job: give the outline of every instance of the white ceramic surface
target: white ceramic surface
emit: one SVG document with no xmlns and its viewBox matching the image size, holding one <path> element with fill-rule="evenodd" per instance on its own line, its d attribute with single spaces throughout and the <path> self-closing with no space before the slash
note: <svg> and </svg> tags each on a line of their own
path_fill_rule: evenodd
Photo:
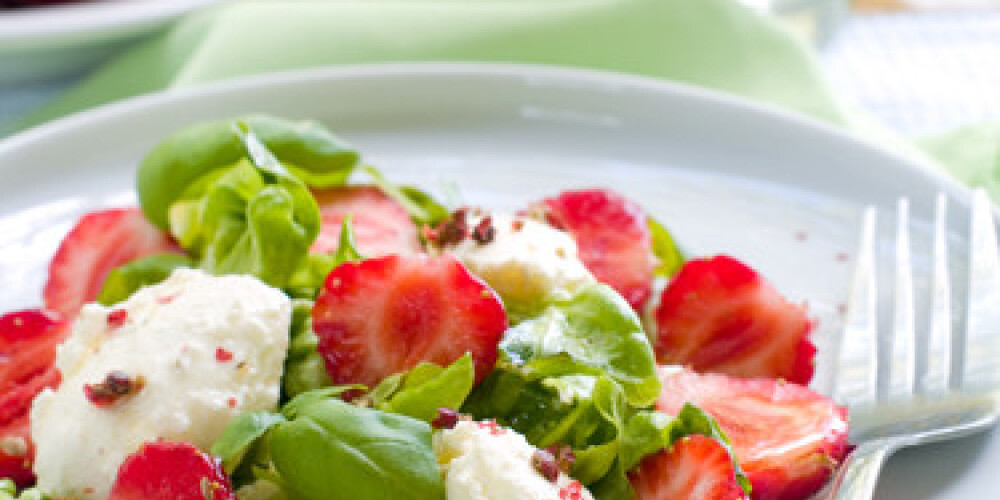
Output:
<svg viewBox="0 0 1000 500">
<path fill-rule="evenodd" d="M 0 11 L 0 84 L 11 84 L 77 73 L 96 64 L 127 43 L 164 26 L 176 17 L 193 10 L 216 2 L 218 0 L 93 0 L 79 3 Z"/>
<path fill-rule="evenodd" d="M 554 68 L 497 65 L 413 64 L 348 67 L 267 76 L 131 100 L 60 120 L 0 142 L 0 263 L 0 311 L 38 305 L 47 260 L 76 215 L 91 207 L 133 202 L 132 173 L 143 153 L 172 130 L 195 121 L 254 112 L 320 120 L 357 145 L 367 158 L 398 181 L 419 183 L 436 192 L 451 182 L 458 186 L 466 202 L 511 209 L 566 187 L 605 185 L 619 190 L 643 204 L 672 230 L 689 254 L 729 253 L 749 261 L 794 299 L 806 302 L 821 324 L 815 336 L 821 350 L 816 388 L 829 389 L 830 356 L 836 347 L 862 205 L 874 203 L 889 210 L 898 196 L 910 196 L 915 228 L 913 244 L 922 250 L 929 241 L 929 217 L 935 192 L 944 191 L 955 199 L 951 212 L 954 243 L 962 247 L 968 191 L 924 166 L 859 141 L 829 127 L 786 112 L 701 90 L 637 77 Z M 904 452 L 891 460 L 875 498 L 916 500 L 988 498 L 1000 463 L 1000 433 L 992 433 Z M 917 268 L 927 267 L 925 251 L 914 258 Z M 955 258 L 956 272 L 963 268 L 963 259 Z"/>
</svg>

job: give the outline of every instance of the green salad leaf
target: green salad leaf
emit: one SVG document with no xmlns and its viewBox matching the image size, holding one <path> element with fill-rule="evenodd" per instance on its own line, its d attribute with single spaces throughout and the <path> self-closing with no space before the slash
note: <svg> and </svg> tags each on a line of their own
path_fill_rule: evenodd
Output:
<svg viewBox="0 0 1000 500">
<path fill-rule="evenodd" d="M 388 181 L 380 171 L 373 166 L 365 165 L 360 168 L 370 175 L 374 185 L 404 208 L 416 224 L 434 226 L 448 218 L 450 214 L 449 210 L 422 190 L 412 186 L 399 186 Z"/>
<path fill-rule="evenodd" d="M 48 500 L 48 497 L 36 488 L 29 488 L 18 493 L 16 485 L 12 479 L 6 478 L 2 478 L 0 481 L 0 500 Z"/>
<path fill-rule="evenodd" d="M 240 414 L 229 423 L 221 436 L 211 446 L 210 453 L 221 460 L 224 469 L 227 474 L 232 475 L 241 463 L 255 441 L 261 438 L 266 432 L 279 423 L 286 421 L 282 415 L 274 413 L 261 411 L 256 411 Z"/>
<path fill-rule="evenodd" d="M 293 304 L 289 347 L 287 352 L 282 380 L 283 396 L 289 399 L 305 392 L 330 386 L 332 382 L 326 370 L 325 362 L 317 349 L 319 340 L 312 328 L 312 320 L 311 315 L 313 304 L 310 300 L 294 299 Z"/>
<path fill-rule="evenodd" d="M 359 163 L 360 155 L 356 150 L 318 123 L 309 121 L 298 122 L 265 115 L 252 115 L 244 117 L 196 124 L 176 132 L 153 148 L 142 161 L 137 173 L 137 191 L 141 205 L 148 219 L 161 228 L 168 229 L 168 213 L 172 205 L 194 184 L 206 176 L 218 176 L 214 171 L 228 168 L 246 158 L 245 146 L 234 126 L 238 122 L 245 122 L 251 131 L 296 178 L 313 187 L 328 187 L 344 184 Z"/>
<path fill-rule="evenodd" d="M 660 386 L 656 373 L 655 358 L 637 315 L 625 300 L 607 285 L 595 283 L 584 287 L 568 298 L 555 300 L 540 316 L 523 321 L 507 331 L 500 345 L 502 356 L 501 362 L 531 379 L 580 374 L 599 376 L 606 375 L 622 385 L 630 405 L 641 407 L 652 404 L 658 395 Z"/>
<path fill-rule="evenodd" d="M 388 377 L 372 391 L 373 404 L 379 409 L 416 418 L 429 423 L 436 419 L 440 408 L 459 409 L 465 401 L 472 390 L 475 378 L 475 364 L 468 353 L 445 368 L 429 362 L 422 362 L 407 372 Z"/>
<path fill-rule="evenodd" d="M 685 259 L 675 242 L 669 231 L 660 223 L 652 217 L 647 217 L 647 224 L 651 235 L 652 251 L 659 261 L 654 273 L 658 276 L 670 277 L 677 273 L 684 263 Z"/>
<path fill-rule="evenodd" d="M 350 404 L 336 397 L 345 392 L 358 388 L 353 386 L 326 388 L 301 394 L 285 405 L 280 414 L 252 413 L 234 419 L 211 449 L 221 455 L 227 472 L 242 468 L 249 449 L 258 451 L 252 459 L 253 480 L 265 479 L 280 487 L 288 497 L 303 500 L 384 500 L 391 499 L 444 500 L 444 485 L 431 441 L 431 428 L 426 422 L 406 416 Z"/>
<path fill-rule="evenodd" d="M 353 214 L 347 214 L 342 222 L 337 251 L 333 253 L 311 253 L 306 256 L 302 264 L 295 271 L 290 278 L 287 290 L 294 297 L 314 299 L 324 282 L 328 274 L 336 267 L 346 262 L 363 260 L 365 257 L 361 255 L 357 249 L 353 229 Z"/>
<path fill-rule="evenodd" d="M 141 288 L 159 283 L 169 277 L 173 270 L 180 267 L 193 267 L 194 263 L 189 257 L 179 254 L 167 253 L 148 256 L 134 260 L 111 271 L 106 279 L 97 299 L 101 304 L 108 306 L 118 303 L 128 298 L 135 292 Z"/>
<path fill-rule="evenodd" d="M 188 187 L 169 208 L 170 231 L 183 247 L 199 259 L 199 268 L 215 274 L 251 274 L 274 287 L 285 288 L 293 273 L 306 257 L 309 247 L 320 231 L 321 219 L 316 201 L 303 182 L 291 174 L 265 147 L 245 123 L 236 123 L 234 132 L 243 142 L 250 159 L 243 159 L 226 169 L 217 170 Z"/>
</svg>

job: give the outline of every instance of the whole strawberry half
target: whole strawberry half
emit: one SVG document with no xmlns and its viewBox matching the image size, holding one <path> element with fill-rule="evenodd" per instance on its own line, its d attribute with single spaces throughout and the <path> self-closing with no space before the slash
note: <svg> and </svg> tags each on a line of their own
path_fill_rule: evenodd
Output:
<svg viewBox="0 0 1000 500">
<path fill-rule="evenodd" d="M 733 450 L 752 485 L 752 499 L 757 500 L 798 500 L 808 498 L 823 485 L 848 451 L 848 425 L 846 409 L 804 386 L 770 379 L 745 379 L 716 374 L 703 374 L 666 367 L 660 369 L 662 388 L 656 407 L 667 414 L 676 414 L 685 402 L 693 403 L 713 416 L 731 441 Z"/>
<path fill-rule="evenodd" d="M 115 268 L 142 257 L 165 252 L 180 252 L 179 248 L 168 235 L 148 222 L 139 208 L 126 208 L 97 211 L 84 215 L 62 241 L 49 266 L 49 276 L 43 292 L 46 308 L 73 317 L 84 304 L 97 298 L 109 273 Z"/>
<path fill-rule="evenodd" d="M 128 457 L 120 466 L 108 500 L 236 500 L 230 482 L 217 461 L 188 443 L 160 441 L 143 444 L 140 449 Z"/>
<path fill-rule="evenodd" d="M 816 348 L 808 338 L 813 325 L 804 307 L 789 302 L 757 272 L 737 260 L 727 256 L 689 260 L 665 289 L 655 310 L 656 330 L 655 352 L 659 363 L 691 366 L 695 371 L 722 373 L 738 376 L 778 378 L 806 385 L 813 377 Z"/>
<path fill-rule="evenodd" d="M 678 440 L 669 448 L 644 458 L 636 468 L 629 473 L 629 479 L 636 492 L 636 500 L 738 500 L 746 498 L 745 493 L 739 485 L 731 456 L 724 446 L 712 438 L 699 435 L 690 435 Z"/>
<path fill-rule="evenodd" d="M 54 364 L 57 345 L 64 340 L 69 331 L 68 324 L 59 314 L 36 309 L 13 312 L 0 316 L 0 437 L 7 446 L 0 446 L 0 477 L 12 478 L 19 486 L 28 486 L 35 480 L 31 470 L 33 447 L 29 437 L 29 411 L 34 397 L 44 388 L 58 385 L 60 377 Z"/>
<path fill-rule="evenodd" d="M 364 256 L 375 257 L 393 254 L 409 254 L 421 252 L 417 228 L 404 208 L 398 203 L 373 186 L 344 186 L 313 191 L 320 208 L 322 225 L 320 233 L 310 249 L 312 253 L 334 252 L 338 247 L 342 223 L 347 214 L 352 214 L 352 226 L 358 251 Z"/>
<path fill-rule="evenodd" d="M 641 310 L 651 294 L 651 285 L 657 261 L 652 252 L 652 243 L 646 215 L 639 206 L 613 191 L 606 189 L 567 190 L 555 197 L 545 199 L 532 206 L 530 212 L 540 211 L 552 226 L 567 231 L 577 243 L 580 258 L 589 271 L 600 281 L 612 287 L 619 293 L 637 310 Z"/>
<path fill-rule="evenodd" d="M 477 381 L 485 377 L 496 363 L 498 343 L 508 324 L 505 311 L 496 293 L 467 270 L 461 262 L 448 254 L 439 257 L 391 255 L 384 257 L 342 264 L 329 273 L 313 310 L 313 325 L 319 339 L 318 350 L 323 357 L 331 379 L 338 384 L 358 383 L 372 386 L 388 375 L 408 370 L 423 360 L 446 366 L 467 353 L 471 353 L 476 366 Z"/>
</svg>

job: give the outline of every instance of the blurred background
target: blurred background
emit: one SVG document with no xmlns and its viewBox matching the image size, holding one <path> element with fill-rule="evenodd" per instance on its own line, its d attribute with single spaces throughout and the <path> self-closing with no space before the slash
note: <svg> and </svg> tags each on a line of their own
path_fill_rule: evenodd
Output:
<svg viewBox="0 0 1000 500">
<path fill-rule="evenodd" d="M 747 4 L 781 17 L 792 29 L 814 42 L 828 78 L 845 98 L 873 114 L 892 129 L 906 135 L 934 134 L 970 123 L 1000 118 L 1000 64 L 993 63 L 1000 57 L 1000 0 L 805 0 L 742 0 Z"/>
<path fill-rule="evenodd" d="M 862 110 L 893 132 L 912 137 L 939 133 L 973 123 L 1000 119 L 1000 37 L 1000 0 L 723 0 L 746 5 L 747 15 L 764 15 L 779 21 L 773 24 L 791 31 L 814 51 L 814 57 L 836 95 L 847 106 Z M 221 8 L 214 0 L 87 0 L 76 2 L 57 2 L 50 0 L 0 0 L 0 137 L 30 122 L 37 123 L 62 112 L 37 113 L 81 84 L 94 69 L 115 58 L 140 57 L 128 51 L 164 33 L 172 26 L 200 9 Z M 68 112 L 85 106 L 65 107 Z"/>
</svg>

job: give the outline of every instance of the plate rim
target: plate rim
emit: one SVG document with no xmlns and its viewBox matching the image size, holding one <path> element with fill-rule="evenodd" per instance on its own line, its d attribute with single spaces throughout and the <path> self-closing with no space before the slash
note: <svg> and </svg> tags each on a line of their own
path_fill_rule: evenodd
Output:
<svg viewBox="0 0 1000 500">
<path fill-rule="evenodd" d="M 126 98 L 69 114 L 15 133 L 0 140 L 0 159 L 14 151 L 93 123 L 112 122 L 119 116 L 178 102 L 204 100 L 223 94 L 290 85 L 311 81 L 334 81 L 340 79 L 400 77 L 408 75 L 445 77 L 452 76 L 470 76 L 510 80 L 519 79 L 525 82 L 543 80 L 548 84 L 585 85 L 595 88 L 631 88 L 669 94 L 681 98 L 741 111 L 763 120 L 770 120 L 805 129 L 902 165 L 954 194 L 960 193 L 966 199 L 973 189 L 945 173 L 928 158 L 867 139 L 850 130 L 788 108 L 738 95 L 678 81 L 622 72 L 543 64 L 476 62 L 385 62 L 323 66 L 230 78 L 187 87 L 168 89 Z"/>
<path fill-rule="evenodd" d="M 0 54 L 11 54 L 56 47 L 69 43 L 83 43 L 92 39 L 110 39 L 142 33 L 160 26 L 174 18 L 196 9 L 214 4 L 220 0 L 171 0 L 167 1 L 145 0 L 140 1 L 104 0 L 105 1 L 49 6 L 0 13 Z"/>
</svg>

